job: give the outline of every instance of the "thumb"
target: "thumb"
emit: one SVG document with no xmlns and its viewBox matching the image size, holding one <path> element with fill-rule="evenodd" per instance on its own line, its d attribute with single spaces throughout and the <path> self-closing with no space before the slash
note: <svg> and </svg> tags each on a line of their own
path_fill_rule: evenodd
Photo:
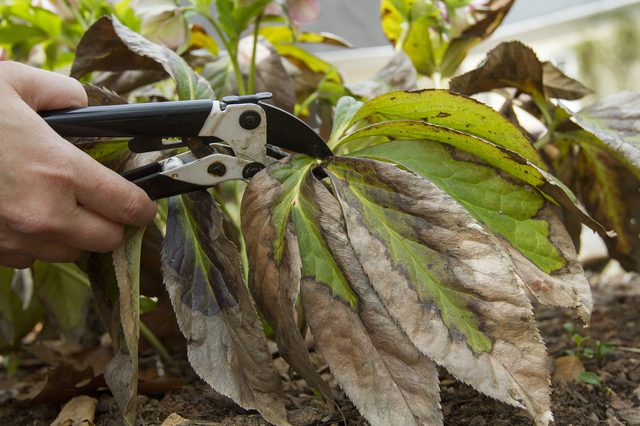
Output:
<svg viewBox="0 0 640 426">
<path fill-rule="evenodd" d="M 0 61 L 0 84 L 6 84 L 35 111 L 52 110 L 66 108 L 82 107 L 87 105 L 87 96 L 81 84 L 75 79 L 53 72 L 38 69 L 19 63 L 8 61 Z"/>
</svg>

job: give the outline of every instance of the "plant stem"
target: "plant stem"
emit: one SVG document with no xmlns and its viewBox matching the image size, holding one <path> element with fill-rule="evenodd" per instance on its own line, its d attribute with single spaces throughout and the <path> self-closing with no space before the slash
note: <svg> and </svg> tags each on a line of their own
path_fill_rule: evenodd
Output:
<svg viewBox="0 0 640 426">
<path fill-rule="evenodd" d="M 212 26 L 222 42 L 229 55 L 234 71 L 239 96 L 240 95 L 246 95 L 247 91 L 237 57 L 237 44 L 232 50 L 230 42 L 227 39 L 219 26 L 215 20 L 210 16 L 206 16 L 207 19 Z"/>
<path fill-rule="evenodd" d="M 156 351 L 160 356 L 166 365 L 170 365 L 174 362 L 171 356 L 166 349 L 149 328 L 140 320 L 139 325 L 140 332 Z"/>
<path fill-rule="evenodd" d="M 255 85 L 256 63 L 256 55 L 259 35 L 259 31 L 262 18 L 262 13 L 256 19 L 253 36 L 253 42 L 251 60 L 250 69 L 248 79 L 248 93 L 255 93 Z"/>
</svg>

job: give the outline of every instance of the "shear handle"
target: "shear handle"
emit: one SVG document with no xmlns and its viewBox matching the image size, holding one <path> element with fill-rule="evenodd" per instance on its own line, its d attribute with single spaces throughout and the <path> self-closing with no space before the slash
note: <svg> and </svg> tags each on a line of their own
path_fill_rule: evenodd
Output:
<svg viewBox="0 0 640 426">
<path fill-rule="evenodd" d="M 46 122 L 59 134 L 64 137 L 178 137 L 197 136 L 213 107 L 213 100 L 206 100 L 181 101 L 95 106 L 77 109 L 49 111 L 40 113 Z"/>
</svg>

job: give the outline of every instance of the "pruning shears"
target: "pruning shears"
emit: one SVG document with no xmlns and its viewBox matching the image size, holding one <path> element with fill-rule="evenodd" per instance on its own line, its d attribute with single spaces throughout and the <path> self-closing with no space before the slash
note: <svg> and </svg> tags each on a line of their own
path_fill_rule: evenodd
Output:
<svg viewBox="0 0 640 426">
<path fill-rule="evenodd" d="M 316 158 L 323 158 L 331 155 L 331 151 L 321 137 L 305 123 L 291 114 L 263 101 L 271 97 L 271 93 L 258 93 L 253 95 L 225 97 L 221 100 L 200 100 L 96 106 L 77 109 L 41 112 L 41 116 L 62 137 L 130 137 L 129 148 L 134 153 L 148 152 L 188 147 L 188 151 L 124 172 L 123 176 L 145 190 L 152 200 L 208 188 L 228 180 L 247 180 L 272 162 L 293 152 L 306 154 Z"/>
</svg>

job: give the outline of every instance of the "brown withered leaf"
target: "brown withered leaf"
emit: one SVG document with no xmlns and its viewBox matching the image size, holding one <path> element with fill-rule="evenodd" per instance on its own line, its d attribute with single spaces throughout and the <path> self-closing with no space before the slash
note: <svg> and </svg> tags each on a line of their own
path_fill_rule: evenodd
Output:
<svg viewBox="0 0 640 426">
<path fill-rule="evenodd" d="M 456 77 L 450 81 L 450 89 L 461 94 L 468 95 L 490 91 L 497 88 L 514 87 L 526 93 L 536 92 L 540 94 L 544 94 L 542 71 L 542 65 L 533 50 L 519 41 L 511 41 L 502 43 L 487 53 L 486 57 L 482 64 L 476 69 Z"/>
<path fill-rule="evenodd" d="M 392 165 L 373 160 L 333 158 L 325 168 L 339 199 L 346 220 L 348 237 L 364 270 L 388 312 L 422 353 L 451 372 L 456 377 L 488 395 L 515 406 L 526 407 L 538 425 L 546 425 L 552 418 L 550 408 L 549 370 L 545 348 L 534 322 L 531 305 L 524 292 L 508 255 L 467 211 L 434 184 Z"/>
<path fill-rule="evenodd" d="M 102 17 L 87 30 L 78 44 L 74 61 L 70 75 L 75 78 L 79 78 L 92 71 L 121 71 L 136 70 L 162 72 L 164 71 L 161 64 L 151 58 L 137 54 L 130 50 L 128 46 L 120 40 L 111 20 L 107 17 Z"/>
<path fill-rule="evenodd" d="M 195 371 L 211 386 L 243 407 L 257 409 L 269 422 L 279 425 L 288 425 L 284 404 L 281 398 L 281 387 L 279 377 L 274 367 L 261 326 L 260 321 L 243 281 L 238 250 L 223 234 L 221 213 L 213 197 L 204 190 L 176 197 L 170 199 L 166 235 L 162 253 L 163 275 L 181 330 L 188 342 L 188 358 Z"/>
<path fill-rule="evenodd" d="M 316 221 L 333 256 L 358 297 L 358 309 L 353 311 L 348 304 L 331 296 L 328 286 L 308 277 L 301 282 L 301 296 L 306 316 L 320 352 L 328 363 L 338 382 L 362 413 L 372 424 L 435 425 L 442 424 L 442 415 L 440 410 L 438 374 L 432 361 L 420 353 L 388 313 L 369 282 L 349 241 L 339 203 L 320 182 L 310 175 L 305 182 L 302 193 L 309 205 L 303 210 Z"/>
<path fill-rule="evenodd" d="M 249 262 L 249 287 L 256 302 L 267 321 L 273 328 L 280 355 L 287 361 L 289 365 L 303 377 L 309 385 L 320 391 L 325 398 L 332 399 L 332 393 L 330 388 L 317 372 L 310 360 L 308 350 L 297 326 L 294 305 L 299 292 L 300 273 L 301 265 L 297 242 L 291 230 L 291 221 L 285 217 L 286 223 L 284 231 L 282 252 L 279 263 L 275 261 L 274 242 L 279 236 L 272 222 L 272 207 L 277 200 L 286 195 L 287 187 L 268 175 L 265 170 L 253 177 L 244 194 L 241 209 L 243 235 L 245 235 Z"/>
<path fill-rule="evenodd" d="M 98 401 L 85 395 L 81 395 L 72 399 L 65 404 L 57 417 L 51 424 L 51 426 L 94 426 L 95 411 L 97 402 Z"/>
<path fill-rule="evenodd" d="M 545 94 L 548 98 L 552 98 L 570 100 L 578 100 L 592 93 L 592 91 L 581 83 L 574 79 L 566 75 L 558 68 L 550 62 L 547 61 L 542 64 L 543 79 Z"/>
<path fill-rule="evenodd" d="M 618 261 L 627 270 L 640 270 L 640 196 L 640 178 L 633 166 L 623 161 L 597 138 L 590 133 L 580 130 L 575 130 L 557 134 L 553 145 L 559 150 L 553 161 L 554 167 L 561 172 L 563 177 L 586 207 L 590 214 L 607 229 L 614 230 L 617 235 L 613 238 L 601 232 L 600 234 L 606 245 L 610 256 Z M 625 147 L 631 151 L 636 149 L 632 147 Z"/>
<path fill-rule="evenodd" d="M 119 302 L 118 300 L 120 325 L 119 341 L 114 342 L 116 353 L 112 361 L 105 367 L 105 378 L 123 414 L 123 418 L 128 425 L 135 425 L 137 416 L 138 354 L 140 308 L 139 304 L 140 252 L 144 232 L 144 228 L 131 227 L 126 230 L 123 243 L 113 251 L 113 261 L 119 292 Z"/>
<path fill-rule="evenodd" d="M 580 99 L 590 93 L 590 90 L 577 81 L 567 76 L 559 69 L 549 62 L 541 62 L 531 48 L 518 41 L 511 41 L 502 43 L 490 51 L 481 65 L 476 69 L 451 79 L 450 89 L 461 94 L 470 95 L 502 88 L 515 88 L 522 92 L 535 96 L 572 100 Z"/>
<path fill-rule="evenodd" d="M 134 71 L 152 71 L 156 76 L 158 72 L 165 72 L 176 84 L 177 92 L 180 99 L 192 99 L 213 98 L 213 93 L 209 84 L 199 75 L 195 73 L 183 59 L 170 49 L 147 40 L 121 23 L 114 17 L 102 17 L 88 29 L 79 43 L 71 72 L 72 77 L 79 78 L 92 71 L 108 71 L 113 72 Z"/>
</svg>

